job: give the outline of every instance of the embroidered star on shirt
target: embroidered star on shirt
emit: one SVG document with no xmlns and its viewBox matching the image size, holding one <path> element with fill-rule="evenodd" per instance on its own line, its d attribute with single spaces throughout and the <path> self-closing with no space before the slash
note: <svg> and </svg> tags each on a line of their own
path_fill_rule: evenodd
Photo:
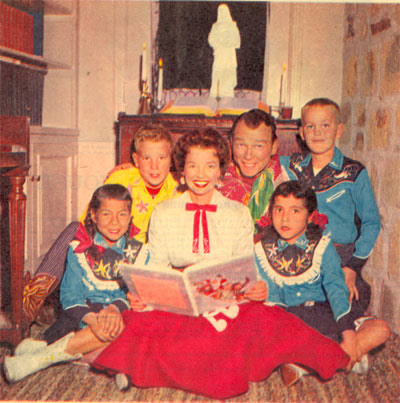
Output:
<svg viewBox="0 0 400 403">
<path fill-rule="evenodd" d="M 105 265 L 104 265 L 102 260 L 101 260 L 96 268 L 94 268 L 94 272 L 99 273 L 101 277 L 110 279 L 110 277 L 109 275 L 110 263 L 108 263 Z"/>
<path fill-rule="evenodd" d="M 126 257 L 131 263 L 131 260 L 135 259 L 138 248 L 137 247 L 133 247 L 133 249 L 131 245 L 127 245 L 129 246 L 125 249 L 123 251 L 126 256 Z"/>
<path fill-rule="evenodd" d="M 277 253 L 278 249 L 276 245 L 275 244 L 271 244 L 270 246 L 269 244 L 268 253 L 269 257 L 274 257 Z"/>
<path fill-rule="evenodd" d="M 146 212 L 148 211 L 148 207 L 149 203 L 144 203 L 142 199 L 137 205 L 136 203 L 137 210 L 138 208 L 139 213 Z"/>
<path fill-rule="evenodd" d="M 280 264 L 279 270 L 285 272 L 292 272 L 292 270 L 290 270 L 290 265 L 292 264 L 293 260 L 293 258 L 288 261 L 283 257 L 280 259 L 276 261 Z"/>
</svg>

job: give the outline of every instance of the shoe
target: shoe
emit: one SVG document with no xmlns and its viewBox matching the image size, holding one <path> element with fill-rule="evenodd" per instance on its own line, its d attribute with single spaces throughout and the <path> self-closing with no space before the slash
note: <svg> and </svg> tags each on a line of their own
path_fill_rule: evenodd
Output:
<svg viewBox="0 0 400 403">
<path fill-rule="evenodd" d="M 60 362 L 72 361 L 82 357 L 82 355 L 78 353 L 73 355 L 67 353 L 65 350 L 69 340 L 74 336 L 74 333 L 70 333 L 52 344 L 45 347 L 45 348 L 30 354 L 17 355 L 12 357 L 8 356 L 5 357 L 3 365 L 3 372 L 8 383 L 16 382 L 38 371 Z"/>
<path fill-rule="evenodd" d="M 115 382 L 117 389 L 121 391 L 125 391 L 128 390 L 131 385 L 130 380 L 127 375 L 126 375 L 122 373 L 117 373 L 115 376 Z"/>
<path fill-rule="evenodd" d="M 351 371 L 356 373 L 360 375 L 366 374 L 368 372 L 369 366 L 369 362 L 368 355 L 366 354 L 362 356 L 360 362 L 356 362 L 353 367 Z"/>
<path fill-rule="evenodd" d="M 280 375 L 284 385 L 287 387 L 289 387 L 293 385 L 300 380 L 301 376 L 302 376 L 295 366 L 291 364 L 284 364 L 280 366 Z"/>
<path fill-rule="evenodd" d="M 32 354 L 41 350 L 42 350 L 47 347 L 47 342 L 43 340 L 38 340 L 31 338 L 26 338 L 16 347 L 14 351 L 14 355 L 18 356 L 16 355 Z"/>
</svg>

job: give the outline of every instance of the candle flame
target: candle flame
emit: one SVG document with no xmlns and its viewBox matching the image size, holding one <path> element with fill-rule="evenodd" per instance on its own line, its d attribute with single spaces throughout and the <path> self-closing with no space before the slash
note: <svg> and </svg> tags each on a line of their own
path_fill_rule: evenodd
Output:
<svg viewBox="0 0 400 403">
<path fill-rule="evenodd" d="M 146 42 L 144 42 L 142 46 L 142 49 L 145 50 L 146 50 Z"/>
<path fill-rule="evenodd" d="M 286 71 L 287 67 L 286 63 L 283 63 L 282 70 L 285 71 Z"/>
<path fill-rule="evenodd" d="M 159 60 L 159 67 L 162 68 L 163 66 L 163 61 L 161 57 Z"/>
</svg>

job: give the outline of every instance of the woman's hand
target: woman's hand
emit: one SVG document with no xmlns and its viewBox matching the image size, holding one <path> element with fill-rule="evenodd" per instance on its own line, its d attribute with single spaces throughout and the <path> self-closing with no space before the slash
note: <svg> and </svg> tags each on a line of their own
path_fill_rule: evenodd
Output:
<svg viewBox="0 0 400 403">
<path fill-rule="evenodd" d="M 359 295 L 358 290 L 356 286 L 356 272 L 350 268 L 346 266 L 342 267 L 345 277 L 345 281 L 349 291 L 349 302 L 351 303 L 354 297 L 357 301 L 359 299 Z"/>
<path fill-rule="evenodd" d="M 264 281 L 260 280 L 255 283 L 250 289 L 245 292 L 245 298 L 246 298 L 253 301 L 265 301 L 268 295 L 268 290 L 267 285 Z"/>
<path fill-rule="evenodd" d="M 127 298 L 130 304 L 130 308 L 135 311 L 141 311 L 145 309 L 146 307 L 146 306 L 139 298 L 135 297 L 129 292 L 127 294 Z"/>
</svg>

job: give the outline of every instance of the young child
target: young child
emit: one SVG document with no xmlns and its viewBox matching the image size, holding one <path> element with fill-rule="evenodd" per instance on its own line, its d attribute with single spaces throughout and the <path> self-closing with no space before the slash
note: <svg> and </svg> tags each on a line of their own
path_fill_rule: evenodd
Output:
<svg viewBox="0 0 400 403">
<path fill-rule="evenodd" d="M 121 184 L 130 190 L 132 201 L 132 222 L 139 231 L 134 238 L 142 242 L 147 242 L 147 234 L 150 217 L 155 206 L 165 200 L 175 197 L 177 184 L 170 172 L 171 164 L 171 154 L 173 146 L 172 139 L 170 132 L 161 125 L 149 125 L 142 128 L 136 133 L 131 144 L 131 148 L 130 152 L 135 165 L 124 169 L 117 169 L 112 171 L 105 181 L 106 184 L 113 183 Z"/>
<path fill-rule="evenodd" d="M 335 141 L 341 138 L 344 128 L 340 120 L 340 110 L 337 104 L 330 99 L 322 98 L 310 100 L 302 109 L 302 125 L 300 133 L 310 150 L 309 155 L 295 154 L 289 158 L 283 157 L 281 161 L 291 179 L 296 179 L 305 183 L 312 187 L 316 193 L 320 212 L 325 214 L 329 221 L 327 228 L 331 234 L 332 240 L 341 259 L 341 263 L 350 295 L 350 303 L 354 298 L 364 311 L 368 308 L 370 300 L 370 287 L 361 277 L 361 270 L 373 248 L 380 230 L 380 216 L 372 187 L 366 169 L 362 164 L 343 155 L 335 145 Z M 358 232 L 355 219 L 360 221 L 360 227 Z"/>
<path fill-rule="evenodd" d="M 132 310 L 124 312 L 125 329 L 119 338 L 104 350 L 94 362 L 95 367 L 105 369 L 116 376 L 117 386 L 121 389 L 129 384 L 128 380 L 138 387 L 168 387 L 179 388 L 215 398 L 227 398 L 247 391 L 249 381 L 259 381 L 264 379 L 280 364 L 294 360 L 314 369 L 325 379 L 331 377 L 337 369 L 346 365 L 349 359 L 338 344 L 315 331 L 279 307 L 269 307 L 261 303 L 267 296 L 265 281 L 258 281 L 245 294 L 249 302 L 216 311 L 212 321 L 208 316 L 193 317 L 158 311 L 139 311 L 144 308 L 140 301 L 131 299 Z M 182 269 L 188 265 L 204 260 L 224 258 L 229 259 L 253 254 L 253 224 L 248 208 L 240 203 L 226 198 L 219 193 L 216 187 L 229 161 L 229 148 L 226 140 L 213 129 L 207 128 L 185 134 L 178 141 L 173 152 L 175 165 L 185 191 L 180 196 L 162 203 L 154 209 L 149 228 L 150 263 L 162 264 Z M 222 327 L 214 326 L 215 322 L 224 323 Z"/>
<path fill-rule="evenodd" d="M 314 191 L 302 182 L 288 181 L 278 186 L 272 195 L 269 208 L 272 225 L 264 229 L 263 240 L 255 245 L 256 261 L 262 277 L 268 284 L 268 302 L 280 305 L 303 320 L 309 325 L 323 334 L 341 343 L 342 348 L 348 353 L 351 359 L 348 370 L 372 349 L 385 342 L 391 333 L 384 320 L 370 318 L 362 318 L 364 312 L 349 302 L 349 296 L 339 258 L 328 234 L 323 232 L 322 228 L 313 222 L 321 222 L 317 209 L 317 199 Z M 363 360 L 364 370 L 368 369 L 366 357 Z"/>
<path fill-rule="evenodd" d="M 141 242 L 147 242 L 147 233 L 150 216 L 156 204 L 175 196 L 177 184 L 170 172 L 172 144 L 172 138 L 170 132 L 161 125 L 148 125 L 139 129 L 135 135 L 131 144 L 131 154 L 136 166 L 129 165 L 128 169 L 119 169 L 111 173 L 106 180 L 105 184 L 119 184 L 129 189 L 132 199 L 132 222 L 137 232 L 134 237 Z M 78 222 L 72 222 L 63 232 L 53 245 L 38 268 L 34 276 L 26 285 L 24 291 L 24 310 L 28 318 L 33 321 L 36 317 L 46 297 L 55 289 L 62 277 L 65 269 L 65 262 L 69 244 L 72 240 L 78 227 Z M 86 211 L 80 220 L 83 221 L 86 214 Z"/>
<path fill-rule="evenodd" d="M 61 316 L 44 334 L 44 340 L 25 339 L 17 346 L 14 357 L 6 357 L 4 361 L 4 372 L 8 381 L 14 382 L 58 362 L 76 360 L 84 354 L 106 345 L 117 338 L 124 328 L 121 313 L 129 307 L 125 292 L 120 286 L 120 277 L 118 265 L 121 261 L 134 262 L 143 244 L 128 236 L 131 225 L 131 197 L 128 190 L 122 186 L 115 185 L 103 185 L 94 192 L 86 216 L 84 224 L 80 226 L 69 248 L 66 271 L 61 284 L 61 302 L 64 310 Z"/>
</svg>

